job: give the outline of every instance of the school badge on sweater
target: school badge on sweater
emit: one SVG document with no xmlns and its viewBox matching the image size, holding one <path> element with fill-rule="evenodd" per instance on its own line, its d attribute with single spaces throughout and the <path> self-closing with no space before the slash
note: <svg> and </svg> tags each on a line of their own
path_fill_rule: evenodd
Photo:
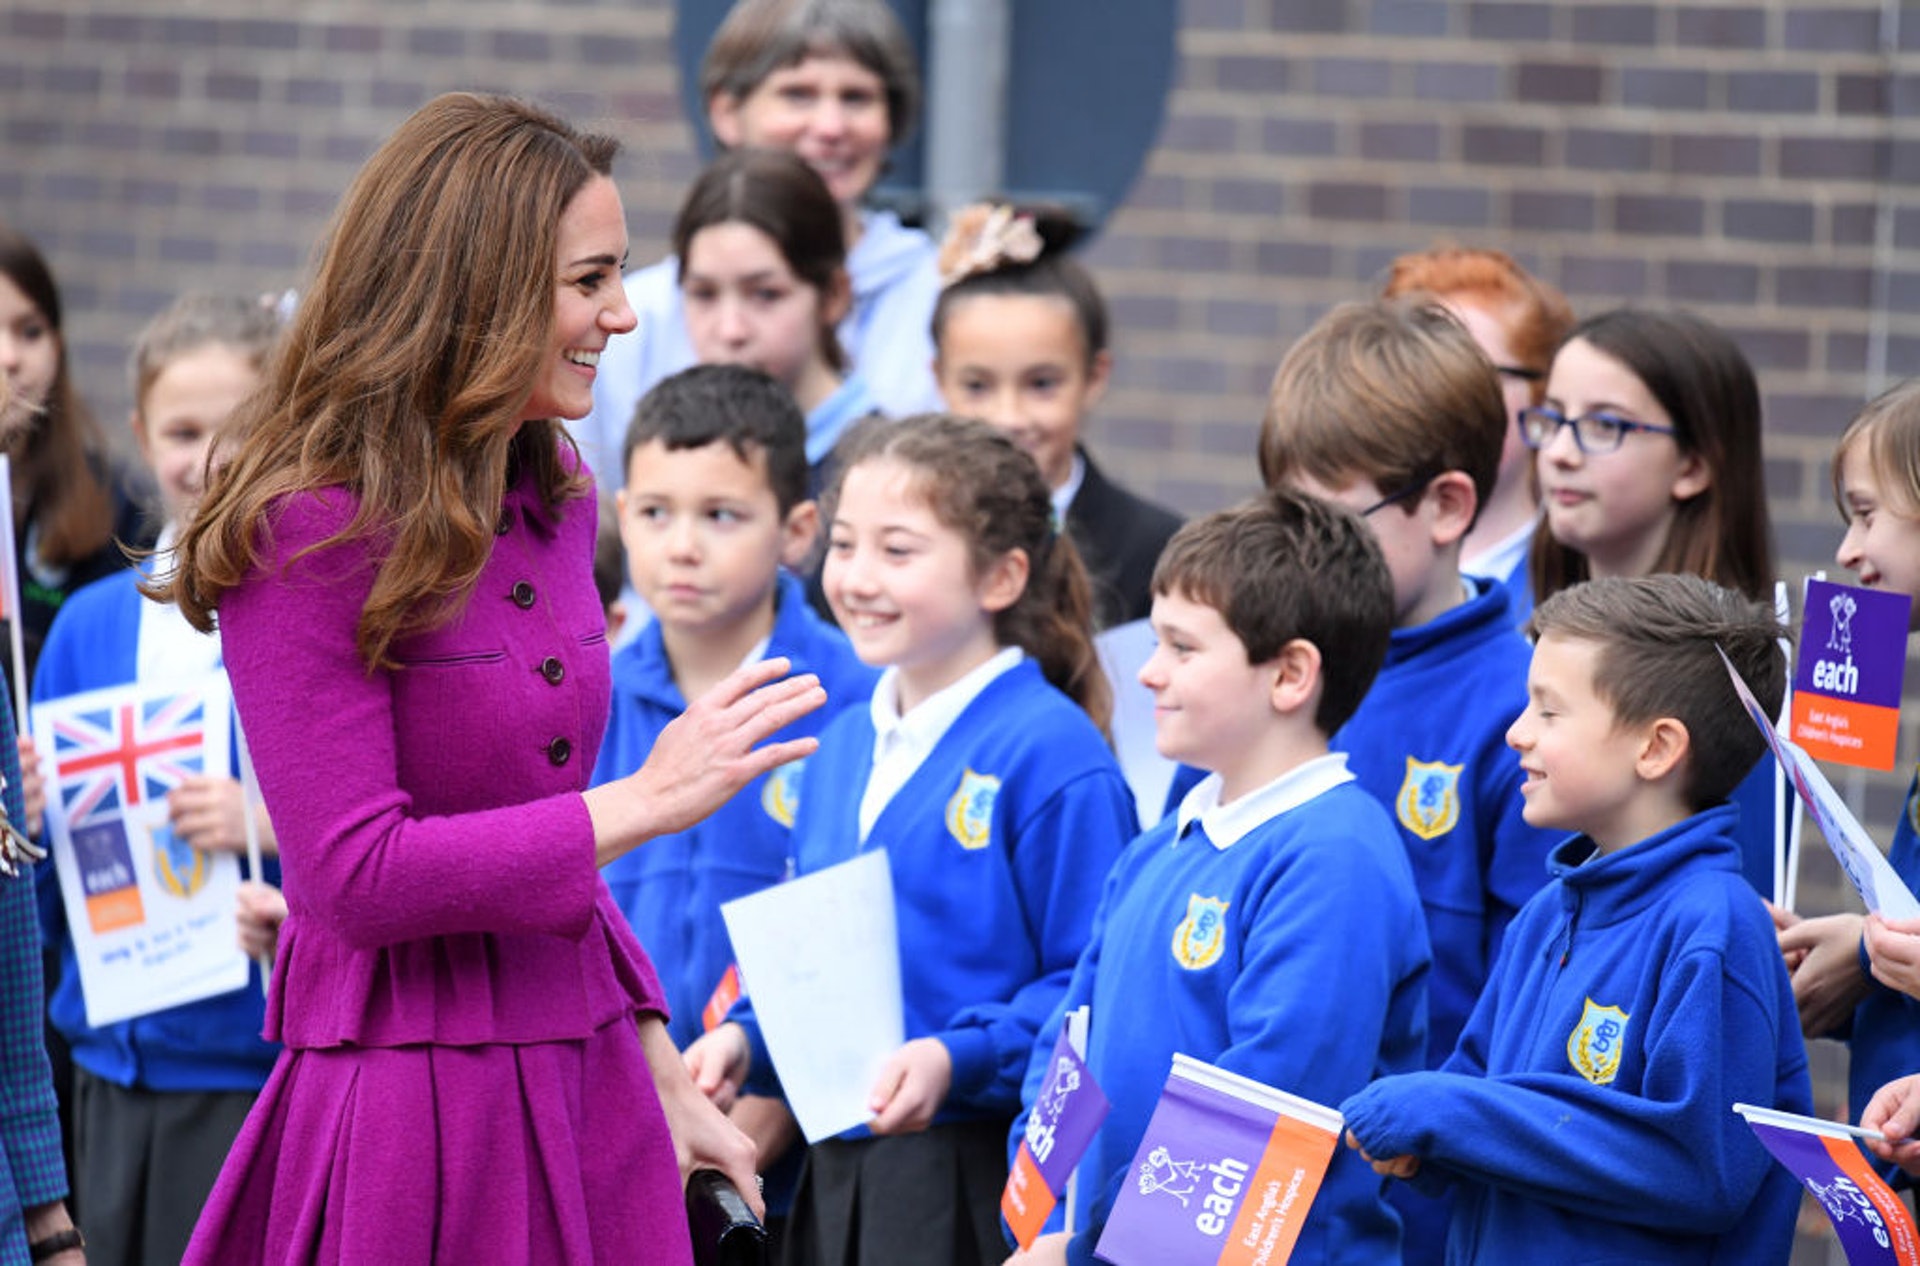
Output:
<svg viewBox="0 0 1920 1266">
<path fill-rule="evenodd" d="M 800 773 L 805 763 L 804 758 L 779 766 L 769 773 L 762 787 L 761 806 L 770 818 L 784 827 L 791 828 L 794 822 L 799 800 Z"/>
<path fill-rule="evenodd" d="M 975 851 L 985 848 L 990 841 L 993 810 L 1001 785 L 999 777 L 980 774 L 968 768 L 945 808 L 945 821 L 948 831 L 964 850 Z"/>
<path fill-rule="evenodd" d="M 1198 970 L 1210 966 L 1220 958 L 1224 947 L 1225 917 L 1230 904 L 1226 901 L 1197 894 L 1190 894 L 1186 915 L 1174 930 L 1172 950 L 1176 963 L 1188 970 Z"/>
<path fill-rule="evenodd" d="M 1421 839 L 1432 840 L 1452 830 L 1460 818 L 1458 781 L 1465 765 L 1420 761 L 1410 756 L 1406 760 L 1406 775 L 1395 800 L 1396 815 L 1402 825 Z"/>
<path fill-rule="evenodd" d="M 1595 1085 L 1609 1085 L 1618 1074 L 1629 1015 L 1618 1007 L 1599 1005 L 1587 997 L 1581 1019 L 1569 1035 L 1567 1045 L 1569 1061 L 1574 1069 Z"/>
</svg>

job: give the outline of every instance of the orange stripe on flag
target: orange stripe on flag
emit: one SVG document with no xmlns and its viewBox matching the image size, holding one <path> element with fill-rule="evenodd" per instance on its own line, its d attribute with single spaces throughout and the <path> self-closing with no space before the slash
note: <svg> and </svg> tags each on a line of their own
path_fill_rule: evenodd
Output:
<svg viewBox="0 0 1920 1266">
<path fill-rule="evenodd" d="M 731 1008 L 741 995 L 740 979 L 737 964 L 730 964 L 719 981 L 702 1011 L 703 1031 L 710 1032 L 724 1022 Z"/>
<path fill-rule="evenodd" d="M 1793 696 L 1790 717 L 1790 737 L 1814 758 L 1860 767 L 1891 770 L 1895 763 L 1899 709 L 1832 698 L 1802 691 Z"/>
<path fill-rule="evenodd" d="M 1872 1203 L 1883 1219 L 1888 1236 L 1888 1246 L 1901 1266 L 1920 1266 L 1920 1236 L 1905 1205 L 1877 1174 L 1858 1145 L 1849 1138 L 1822 1137 L 1821 1143 L 1839 1167 Z"/>
<path fill-rule="evenodd" d="M 1000 1206 L 1003 1216 L 1022 1250 L 1030 1248 L 1057 1204 L 1057 1200 L 1039 1171 L 1028 1144 L 1023 1140 L 1003 1193 Z"/>
<path fill-rule="evenodd" d="M 1289 1260 L 1307 1213 L 1324 1178 L 1337 1141 L 1336 1135 L 1285 1114 L 1279 1116 L 1241 1205 L 1230 1236 L 1217 1261 L 1220 1266 L 1275 1266 Z"/>
</svg>

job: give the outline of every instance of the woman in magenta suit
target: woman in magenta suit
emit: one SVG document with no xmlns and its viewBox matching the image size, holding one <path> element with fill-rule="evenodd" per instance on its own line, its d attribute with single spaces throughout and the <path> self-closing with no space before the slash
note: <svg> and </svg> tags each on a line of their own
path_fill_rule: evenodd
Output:
<svg viewBox="0 0 1920 1266">
<path fill-rule="evenodd" d="M 609 702 L 609 658 L 590 566 L 596 520 L 593 490 L 559 422 L 588 412 L 597 353 L 634 321 L 619 282 L 627 235 L 610 168 L 616 145 L 514 100 L 453 93 L 423 106 L 371 158 L 343 200 L 268 385 L 242 409 L 239 445 L 182 536 L 171 594 L 198 625 L 218 618 L 237 707 L 280 841 L 288 906 L 268 1003 L 267 1034 L 286 1046 L 198 1225 L 188 1262 L 690 1262 L 681 1185 L 688 1166 L 718 1166 L 751 1192 L 752 1147 L 694 1091 L 664 1030 L 659 982 L 599 879 L 599 865 L 707 814 L 757 773 L 811 750 L 811 742 L 756 746 L 823 698 L 811 678 L 777 680 L 785 661 L 734 675 L 665 731 L 645 766 L 629 778 L 586 791 Z"/>
</svg>

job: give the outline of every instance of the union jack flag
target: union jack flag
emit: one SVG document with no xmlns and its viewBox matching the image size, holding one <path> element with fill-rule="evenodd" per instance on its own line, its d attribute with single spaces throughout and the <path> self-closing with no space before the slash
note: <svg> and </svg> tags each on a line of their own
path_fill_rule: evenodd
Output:
<svg viewBox="0 0 1920 1266">
<path fill-rule="evenodd" d="M 200 689 L 130 700 L 124 697 L 108 705 L 56 710 L 50 719 L 59 793 L 68 824 L 78 824 L 102 813 L 117 812 L 164 796 L 187 776 L 204 773 L 208 700 Z"/>
</svg>

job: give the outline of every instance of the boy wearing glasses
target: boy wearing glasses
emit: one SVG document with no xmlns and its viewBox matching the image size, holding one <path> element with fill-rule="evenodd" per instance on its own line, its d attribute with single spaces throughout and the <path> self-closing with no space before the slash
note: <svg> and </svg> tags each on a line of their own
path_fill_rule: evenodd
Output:
<svg viewBox="0 0 1920 1266">
<path fill-rule="evenodd" d="M 1555 838 L 1522 820 L 1521 773 L 1505 747 L 1504 732 L 1525 706 L 1529 647 L 1515 627 L 1504 585 L 1460 571 L 1462 542 L 1493 485 L 1509 421 L 1495 369 L 1457 319 L 1431 303 L 1398 299 L 1340 306 L 1321 320 L 1287 353 L 1272 383 L 1258 446 L 1265 484 L 1315 493 L 1361 514 L 1377 538 L 1393 579 L 1396 622 L 1386 663 L 1355 715 L 1332 738 L 1362 786 L 1383 802 L 1394 819 L 1413 867 L 1433 951 L 1426 1067 L 1447 1058 L 1484 984 L 1508 922 L 1546 879 L 1545 858 Z M 1399 1185 L 1393 1195 L 1406 1224 L 1405 1262 L 1439 1261 L 1448 1204 Z"/>
</svg>

